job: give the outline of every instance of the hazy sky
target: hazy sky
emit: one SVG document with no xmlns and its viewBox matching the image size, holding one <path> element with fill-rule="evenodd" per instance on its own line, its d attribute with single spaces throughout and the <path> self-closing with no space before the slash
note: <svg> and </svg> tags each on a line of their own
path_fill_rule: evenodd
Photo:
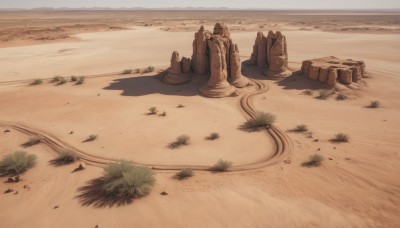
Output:
<svg viewBox="0 0 400 228">
<path fill-rule="evenodd" d="M 25 8 L 48 7 L 132 7 L 144 7 L 153 8 L 176 7 L 219 7 L 242 8 L 277 8 L 316 9 L 342 9 L 346 8 L 357 9 L 391 9 L 400 9 L 400 0 L 240 0 L 242 1 L 236 0 L 0 0 L 0 8 Z"/>
</svg>

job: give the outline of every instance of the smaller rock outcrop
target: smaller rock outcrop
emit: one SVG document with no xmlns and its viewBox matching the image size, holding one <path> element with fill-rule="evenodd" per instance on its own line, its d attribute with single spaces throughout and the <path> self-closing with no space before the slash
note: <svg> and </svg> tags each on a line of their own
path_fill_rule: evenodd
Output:
<svg viewBox="0 0 400 228">
<path fill-rule="evenodd" d="M 365 76 L 365 63 L 362 61 L 357 61 L 350 59 L 340 59 L 336 57 L 332 56 L 331 57 L 327 57 L 303 61 L 301 69 L 301 74 L 308 76 L 311 80 L 318 80 L 323 83 L 333 86 L 339 81 L 340 83 L 348 85 L 354 82 L 358 82 L 361 78 Z"/>
<path fill-rule="evenodd" d="M 162 81 L 168 84 L 181 84 L 187 82 L 190 78 L 189 73 L 190 75 L 191 69 L 191 62 L 189 58 L 187 58 L 183 57 L 181 61 L 179 55 L 179 54 L 176 50 L 172 53 L 171 60 L 171 65 L 169 69 L 168 68 L 167 73 L 164 77 Z"/>
<path fill-rule="evenodd" d="M 258 32 L 253 48 L 253 52 L 249 61 L 250 65 L 256 65 L 261 68 L 266 68 L 264 74 L 269 77 L 282 77 L 289 76 L 293 73 L 288 69 L 288 57 L 287 44 L 286 37 L 282 33 L 278 31 L 275 34 L 273 31 L 269 31 L 268 35 L 266 38 L 262 32 Z"/>
</svg>

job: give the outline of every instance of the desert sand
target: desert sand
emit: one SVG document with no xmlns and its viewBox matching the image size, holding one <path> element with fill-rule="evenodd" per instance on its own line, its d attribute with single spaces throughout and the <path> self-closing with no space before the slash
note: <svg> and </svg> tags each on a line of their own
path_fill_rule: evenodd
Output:
<svg viewBox="0 0 400 228">
<path fill-rule="evenodd" d="M 125 12 L 121 14 L 122 22 L 111 25 L 122 28 L 117 31 L 107 31 L 111 26 L 108 22 L 115 12 L 87 14 L 87 24 L 106 24 L 105 28 L 85 33 L 70 31 L 68 39 L 40 41 L 15 37 L 16 41 L 1 41 L 0 53 L 0 156 L 5 155 L 17 150 L 24 150 L 38 155 L 38 165 L 22 175 L 23 179 L 20 183 L 5 183 L 7 177 L 1 177 L 1 192 L 12 187 L 18 194 L 0 194 L 0 227 L 93 227 L 98 224 L 102 227 L 383 227 L 397 227 L 400 223 L 400 156 L 398 148 L 400 143 L 400 76 L 400 36 L 397 31 L 398 15 L 352 15 L 348 16 L 326 15 L 293 15 L 270 14 L 272 26 L 258 27 L 263 14 L 241 12 L 223 22 L 232 24 L 231 35 L 240 48 L 240 57 L 243 62 L 250 59 L 257 31 L 277 30 L 274 23 L 287 38 L 289 66 L 293 76 L 270 80 L 256 66 L 242 65 L 242 74 L 253 81 L 252 86 L 244 88 L 238 96 L 213 99 L 202 96 L 197 89 L 205 83 L 205 78 L 195 76 L 185 85 L 168 85 L 162 82 L 160 73 L 169 68 L 172 51 L 178 51 L 181 56 L 191 57 L 194 34 L 199 28 L 199 21 L 203 21 L 205 28 L 212 31 L 214 23 L 222 18 L 215 12 L 182 12 L 168 14 L 157 11 L 146 20 L 138 18 L 151 12 L 139 12 L 133 16 Z M 121 159 L 155 168 L 157 182 L 150 195 L 123 206 L 99 207 L 83 204 L 79 189 L 104 173 L 101 167 L 111 161 Z M 336 93 L 347 94 L 348 100 L 337 101 L 334 94 L 326 100 L 314 99 L 325 85 L 298 74 L 303 60 L 327 56 L 356 59 L 365 61 L 368 77 L 350 87 L 338 84 Z M 238 129 L 248 118 L 247 109 L 273 113 L 278 118 L 274 128 L 281 138 L 280 145 L 274 137 L 264 131 L 248 133 Z M 55 149 L 59 146 L 75 148 L 89 165 L 84 171 L 72 173 L 78 163 L 61 167 L 50 166 L 49 161 L 57 156 Z M 234 165 L 232 172 L 216 173 L 201 170 L 212 165 L 220 158 L 232 161 Z M 79 85 L 69 82 L 60 86 L 49 82 L 55 74 L 69 79 L 71 75 L 86 76 L 85 84 Z M 185 181 L 179 181 L 172 178 L 177 169 L 189 166 L 195 168 L 195 176 Z M 174 150 L 168 149 L 168 144 L 184 133 L 192 138 L 190 145 Z M 326 157 L 321 166 L 312 168 L 302 167 L 302 163 L 315 153 Z M 22 149 L 21 144 L 36 134 L 49 138 L 49 142 Z M 380 28 L 390 27 L 391 31 L 369 32 L 356 30 L 346 31 L 348 27 L 367 26 L 365 21 Z M 350 143 L 334 143 L 330 141 L 339 131 L 350 135 Z M 0 15 L 8 20 L 23 21 L 22 13 L 8 12 Z M 291 131 L 297 124 L 306 124 L 311 129 L 306 134 Z M 337 19 L 339 25 L 313 28 L 329 18 Z M 54 12 L 48 17 L 60 17 L 68 25 L 77 23 L 66 19 L 66 12 Z M 147 115 L 148 109 L 154 105 L 168 116 Z M 373 100 L 379 100 L 383 106 L 375 110 L 365 107 Z M 212 132 L 218 132 L 222 137 L 215 141 L 203 140 Z M 142 69 L 153 65 L 156 71 L 148 73 L 135 73 L 136 68 Z M 98 134 L 98 139 L 92 142 L 82 142 L 91 134 Z M 42 85 L 28 85 L 36 78 L 45 79 Z M 304 90 L 314 90 L 314 96 L 303 95 Z M 9 24 L 5 27 L 16 29 L 20 24 Z M 133 69 L 132 74 L 121 74 L 126 69 Z M 168 191 L 168 196 L 159 195 L 164 190 Z M 36 27 L 49 26 L 37 22 Z M 167 14 L 169 20 L 159 19 Z M 73 18 L 84 17 L 71 14 Z M 180 103 L 186 107 L 177 108 Z"/>
</svg>

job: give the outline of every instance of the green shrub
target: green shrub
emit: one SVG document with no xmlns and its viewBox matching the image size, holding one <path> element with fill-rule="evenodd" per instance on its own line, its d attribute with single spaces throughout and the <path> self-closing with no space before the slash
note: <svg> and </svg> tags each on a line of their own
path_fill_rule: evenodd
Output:
<svg viewBox="0 0 400 228">
<path fill-rule="evenodd" d="M 303 132 L 308 131 L 308 126 L 304 124 L 300 124 L 299 126 L 298 124 L 294 130 L 299 132 Z"/>
<path fill-rule="evenodd" d="M 181 180 L 189 178 L 193 176 L 194 174 L 193 170 L 190 168 L 185 168 L 181 170 L 175 175 L 175 177 L 176 179 Z"/>
<path fill-rule="evenodd" d="M 344 94 L 340 93 L 336 96 L 336 100 L 346 100 L 348 97 Z"/>
<path fill-rule="evenodd" d="M 65 150 L 61 152 L 57 158 L 51 161 L 52 164 L 57 165 L 64 165 L 69 164 L 75 162 L 78 158 L 75 152 L 69 150 Z"/>
<path fill-rule="evenodd" d="M 38 85 L 43 83 L 43 80 L 41 79 L 34 79 L 31 83 L 31 85 Z"/>
<path fill-rule="evenodd" d="M 122 74 L 131 74 L 132 73 L 132 69 L 127 69 L 123 71 Z"/>
<path fill-rule="evenodd" d="M 319 96 L 316 98 L 320 99 L 325 100 L 331 95 L 331 92 L 328 90 L 322 90 L 319 92 Z"/>
<path fill-rule="evenodd" d="M 215 133 L 212 133 L 208 136 L 205 138 L 208 140 L 215 140 L 219 138 L 221 136 L 219 134 L 214 132 Z"/>
<path fill-rule="evenodd" d="M 0 175 L 17 175 L 31 168 L 35 165 L 37 160 L 37 156 L 32 154 L 27 154 L 29 153 L 21 151 L 17 151 L 12 154 L 4 156 L 2 160 L 0 162 Z"/>
<path fill-rule="evenodd" d="M 26 142 L 23 144 L 21 145 L 24 147 L 28 147 L 33 146 L 40 143 L 41 141 L 41 139 L 37 137 L 33 137 L 31 138 Z"/>
<path fill-rule="evenodd" d="M 149 110 L 149 114 L 154 115 L 158 113 L 158 111 L 157 107 L 151 107 L 147 110 Z"/>
<path fill-rule="evenodd" d="M 218 172 L 222 172 L 226 171 L 232 166 L 232 162 L 225 160 L 220 159 L 212 168 L 212 170 Z"/>
<path fill-rule="evenodd" d="M 84 83 L 85 79 L 85 77 L 83 76 L 81 76 L 77 79 L 76 84 L 79 85 L 80 85 Z"/>
<path fill-rule="evenodd" d="M 182 135 L 178 137 L 177 137 L 176 141 L 171 143 L 170 145 L 169 143 L 169 148 L 174 149 L 184 145 L 188 145 L 190 140 L 190 137 L 186 135 Z"/>
<path fill-rule="evenodd" d="M 259 112 L 257 113 L 256 113 L 254 117 L 247 121 L 245 125 L 256 128 L 265 127 L 270 127 L 276 120 L 276 116 L 269 113 Z"/>
<path fill-rule="evenodd" d="M 59 82 L 60 81 L 62 77 L 58 76 L 54 76 L 50 82 L 54 83 L 55 82 Z"/>
<path fill-rule="evenodd" d="M 154 174 L 153 171 L 145 167 L 138 166 L 134 166 L 124 161 L 119 162 L 121 163 L 111 163 L 106 167 L 104 169 L 105 174 L 104 177 L 104 181 L 102 187 L 103 191 L 108 195 L 112 195 L 116 197 L 123 198 L 138 198 L 147 195 L 151 190 L 155 182 Z"/>
<path fill-rule="evenodd" d="M 367 107 L 372 108 L 379 108 L 380 106 L 380 102 L 376 100 L 372 101 L 371 101 L 369 106 Z"/>
<path fill-rule="evenodd" d="M 143 73 L 149 73 L 154 71 L 155 69 L 155 67 L 151 66 L 149 66 L 145 69 L 144 69 Z"/>
<path fill-rule="evenodd" d="M 303 163 L 302 165 L 306 167 L 316 167 L 321 165 L 321 164 L 324 159 L 324 157 L 318 154 L 313 154 L 315 155 L 310 156 L 309 161 Z"/>
<path fill-rule="evenodd" d="M 74 82 L 78 80 L 78 77 L 76 76 L 71 76 L 71 82 Z"/>
<path fill-rule="evenodd" d="M 336 134 L 333 140 L 333 141 L 340 142 L 348 142 L 350 138 L 349 136 L 343 133 L 339 133 L 337 134 Z"/>
</svg>

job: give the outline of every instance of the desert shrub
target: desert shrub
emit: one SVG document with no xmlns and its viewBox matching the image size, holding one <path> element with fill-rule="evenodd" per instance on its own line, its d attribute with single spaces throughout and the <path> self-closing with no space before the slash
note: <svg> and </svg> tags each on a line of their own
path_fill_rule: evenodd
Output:
<svg viewBox="0 0 400 228">
<path fill-rule="evenodd" d="M 317 98 L 319 99 L 326 100 L 330 95 L 331 94 L 329 90 L 321 90 L 319 93 L 318 97 Z"/>
<path fill-rule="evenodd" d="M 169 144 L 169 148 L 173 149 L 176 148 L 177 148 L 184 145 L 188 145 L 190 140 L 190 137 L 186 135 L 182 135 L 178 137 L 177 136 L 176 141 L 175 141 Z"/>
<path fill-rule="evenodd" d="M 78 77 L 76 76 L 71 76 L 71 80 L 70 78 L 71 82 L 74 82 L 78 80 Z"/>
<path fill-rule="evenodd" d="M 79 85 L 80 85 L 84 83 L 85 79 L 85 77 L 83 76 L 81 76 L 77 79 L 76 84 Z"/>
<path fill-rule="evenodd" d="M 69 164 L 75 162 L 78 158 L 75 152 L 74 152 L 70 150 L 63 150 L 56 159 L 52 160 L 51 163 L 55 165 L 64 165 Z"/>
<path fill-rule="evenodd" d="M 134 166 L 124 161 L 119 162 L 121 163 L 111 163 L 106 167 L 104 169 L 104 181 L 102 187 L 103 191 L 108 195 L 112 195 L 116 197 L 127 199 L 134 198 L 138 198 L 147 195 L 150 191 L 155 182 L 154 174 L 153 171 L 145 167 L 138 166 Z"/>
<path fill-rule="evenodd" d="M 154 71 L 155 69 L 155 67 L 151 66 L 147 66 L 149 67 L 145 68 L 143 72 L 145 73 L 149 73 Z"/>
<path fill-rule="evenodd" d="M 336 100 L 346 100 L 348 97 L 344 94 L 340 93 L 336 96 Z"/>
<path fill-rule="evenodd" d="M 0 160 L 0 175 L 16 175 L 21 173 L 31 168 L 35 165 L 37 160 L 37 156 L 23 151 L 17 151 L 12 154 L 4 156 L 2 160 Z"/>
<path fill-rule="evenodd" d="M 167 114 L 164 110 L 164 112 L 159 115 L 162 116 L 164 117 L 168 115 Z"/>
<path fill-rule="evenodd" d="M 54 76 L 50 82 L 54 83 L 55 82 L 59 82 L 60 81 L 62 77 L 58 76 Z"/>
<path fill-rule="evenodd" d="M 299 124 L 301 125 L 297 125 L 294 130 L 299 132 L 303 132 L 308 131 L 308 126 L 304 124 Z"/>
<path fill-rule="evenodd" d="M 217 133 L 214 132 L 212 133 L 208 136 L 205 138 L 208 140 L 215 140 L 219 138 L 221 136 Z"/>
<path fill-rule="evenodd" d="M 179 108 L 184 108 L 185 106 L 181 104 L 180 104 L 176 107 Z"/>
<path fill-rule="evenodd" d="M 276 116 L 269 113 L 259 112 L 255 114 L 255 116 L 246 122 L 245 125 L 246 126 L 250 128 L 251 128 L 270 127 L 276 120 Z"/>
<path fill-rule="evenodd" d="M 313 91 L 309 90 L 307 90 L 303 91 L 303 94 L 306 95 L 312 96 L 313 95 Z"/>
<path fill-rule="evenodd" d="M 147 110 L 149 110 L 149 114 L 154 115 L 158 113 L 158 111 L 157 107 L 151 107 Z"/>
<path fill-rule="evenodd" d="M 33 137 L 31 138 L 26 142 L 23 144 L 21 145 L 24 147 L 28 147 L 33 146 L 40 143 L 41 141 L 41 139 L 37 137 Z"/>
<path fill-rule="evenodd" d="M 194 174 L 193 170 L 190 168 L 185 168 L 181 170 L 175 175 L 175 178 L 181 180 L 186 179 L 193 176 Z"/>
<path fill-rule="evenodd" d="M 59 77 L 58 85 L 59 83 L 59 85 L 67 83 L 67 80 L 63 77 Z"/>
<path fill-rule="evenodd" d="M 320 166 L 322 162 L 324 159 L 324 157 L 318 154 L 313 154 L 315 155 L 310 156 L 309 161 L 304 162 L 302 165 L 306 167 L 315 167 Z"/>
<path fill-rule="evenodd" d="M 372 108 L 379 108 L 380 106 L 380 102 L 376 100 L 372 101 L 371 101 L 369 106 L 367 107 Z"/>
<path fill-rule="evenodd" d="M 43 80 L 41 79 L 34 79 L 31 83 L 31 85 L 38 85 L 43 83 Z"/>
<path fill-rule="evenodd" d="M 340 142 L 348 142 L 350 138 L 349 136 L 343 133 L 339 133 L 337 134 L 336 134 L 333 140 L 333 141 Z"/>
<path fill-rule="evenodd" d="M 220 159 L 212 168 L 212 170 L 218 172 L 222 172 L 226 171 L 232 166 L 232 162 L 225 160 Z"/>
<path fill-rule="evenodd" d="M 123 71 L 122 74 L 131 74 L 132 73 L 132 69 L 127 69 Z"/>
<path fill-rule="evenodd" d="M 140 69 L 138 67 L 135 71 L 135 73 L 140 73 Z"/>
<path fill-rule="evenodd" d="M 94 134 L 93 134 L 89 135 L 89 136 L 85 141 L 87 142 L 96 140 L 98 136 Z"/>
</svg>

